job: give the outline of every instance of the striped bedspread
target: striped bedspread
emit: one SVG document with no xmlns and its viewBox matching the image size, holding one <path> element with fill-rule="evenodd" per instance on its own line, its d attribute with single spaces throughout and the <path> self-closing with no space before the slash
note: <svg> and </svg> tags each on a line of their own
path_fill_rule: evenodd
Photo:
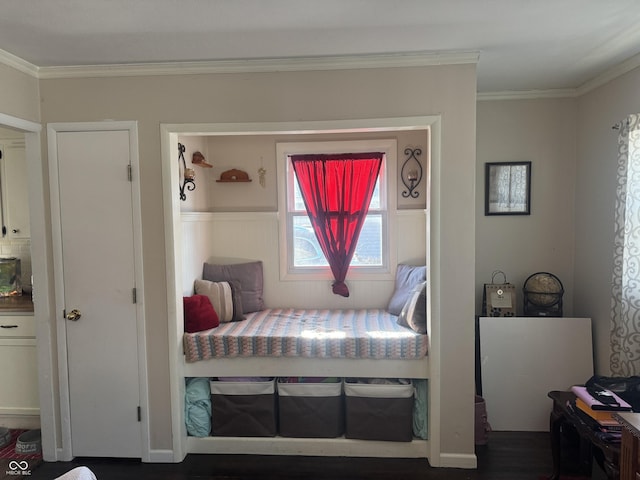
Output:
<svg viewBox="0 0 640 480">
<path fill-rule="evenodd" d="M 184 334 L 184 350 L 187 362 L 224 357 L 297 357 L 371 359 L 417 359 L 427 355 L 428 337 L 396 324 L 397 317 L 381 309 L 353 310 L 279 309 L 269 309 L 246 314 L 246 320 L 222 324 L 216 328 L 200 332 Z"/>
</svg>

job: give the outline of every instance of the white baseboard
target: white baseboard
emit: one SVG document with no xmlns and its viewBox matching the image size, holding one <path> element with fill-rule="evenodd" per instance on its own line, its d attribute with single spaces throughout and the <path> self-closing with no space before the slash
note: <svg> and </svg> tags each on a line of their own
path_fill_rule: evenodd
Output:
<svg viewBox="0 0 640 480">
<path fill-rule="evenodd" d="M 454 454 L 440 453 L 440 462 L 439 467 L 452 468 L 477 469 L 477 458 L 475 454 Z"/>
<path fill-rule="evenodd" d="M 148 463 L 179 463 L 174 457 L 174 452 L 171 450 L 165 449 L 167 450 L 150 450 L 149 454 L 149 458 Z"/>
<path fill-rule="evenodd" d="M 0 415 L 0 425 L 7 428 L 14 429 L 40 429 L 40 418 L 38 414 L 34 415 L 13 415 L 9 414 L 7 415 Z"/>
</svg>

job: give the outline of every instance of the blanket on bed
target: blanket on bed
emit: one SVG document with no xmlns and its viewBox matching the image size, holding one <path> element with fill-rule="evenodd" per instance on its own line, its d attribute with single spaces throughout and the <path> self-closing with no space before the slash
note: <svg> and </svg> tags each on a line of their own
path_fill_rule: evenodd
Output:
<svg viewBox="0 0 640 480">
<path fill-rule="evenodd" d="M 193 333 L 184 333 L 184 350 L 187 362 L 224 357 L 302 357 L 368 359 L 412 359 L 423 358 L 427 353 L 428 337 L 397 324 L 397 317 L 382 309 L 349 310 L 285 309 L 270 309 L 246 314 L 246 320 L 222 324 L 214 329 Z"/>
</svg>

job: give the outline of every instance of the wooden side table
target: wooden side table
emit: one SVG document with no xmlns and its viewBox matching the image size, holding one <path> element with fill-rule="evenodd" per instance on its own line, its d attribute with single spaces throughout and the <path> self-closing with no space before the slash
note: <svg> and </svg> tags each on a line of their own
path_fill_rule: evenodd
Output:
<svg viewBox="0 0 640 480">
<path fill-rule="evenodd" d="M 553 473 L 549 476 L 549 480 L 559 480 L 561 471 L 561 434 L 563 426 L 569 425 L 574 427 L 580 438 L 580 445 L 582 454 L 581 463 L 585 474 L 590 476 L 594 447 L 602 451 L 602 466 L 609 480 L 623 480 L 620 476 L 620 444 L 615 442 L 608 442 L 599 436 L 566 406 L 568 402 L 575 400 L 575 396 L 572 392 L 562 391 L 552 391 L 547 394 L 553 401 L 553 407 L 550 417 L 551 446 L 553 461 Z M 630 477 L 634 480 L 640 480 L 640 477 Z"/>
<path fill-rule="evenodd" d="M 624 412 L 614 414 L 623 426 L 620 460 L 620 480 L 640 480 L 640 413 Z"/>
</svg>

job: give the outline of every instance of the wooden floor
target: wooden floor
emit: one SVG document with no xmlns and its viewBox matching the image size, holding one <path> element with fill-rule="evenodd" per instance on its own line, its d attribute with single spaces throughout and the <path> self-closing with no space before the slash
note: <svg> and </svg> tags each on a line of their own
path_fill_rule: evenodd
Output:
<svg viewBox="0 0 640 480">
<path fill-rule="evenodd" d="M 265 480 L 276 479 L 291 480 L 295 479 L 314 480 L 324 479 L 339 480 L 446 480 L 537 480 L 552 471 L 552 463 L 548 433 L 492 432 L 488 445 L 476 447 L 478 469 L 430 468 L 426 460 L 412 459 L 390 459 L 315 457 L 294 457 L 239 455 L 190 455 L 180 464 L 146 464 L 130 460 L 88 459 L 78 459 L 72 462 L 59 462 L 45 463 L 32 472 L 30 480 L 50 480 L 79 465 L 87 465 L 100 480 Z"/>
</svg>

